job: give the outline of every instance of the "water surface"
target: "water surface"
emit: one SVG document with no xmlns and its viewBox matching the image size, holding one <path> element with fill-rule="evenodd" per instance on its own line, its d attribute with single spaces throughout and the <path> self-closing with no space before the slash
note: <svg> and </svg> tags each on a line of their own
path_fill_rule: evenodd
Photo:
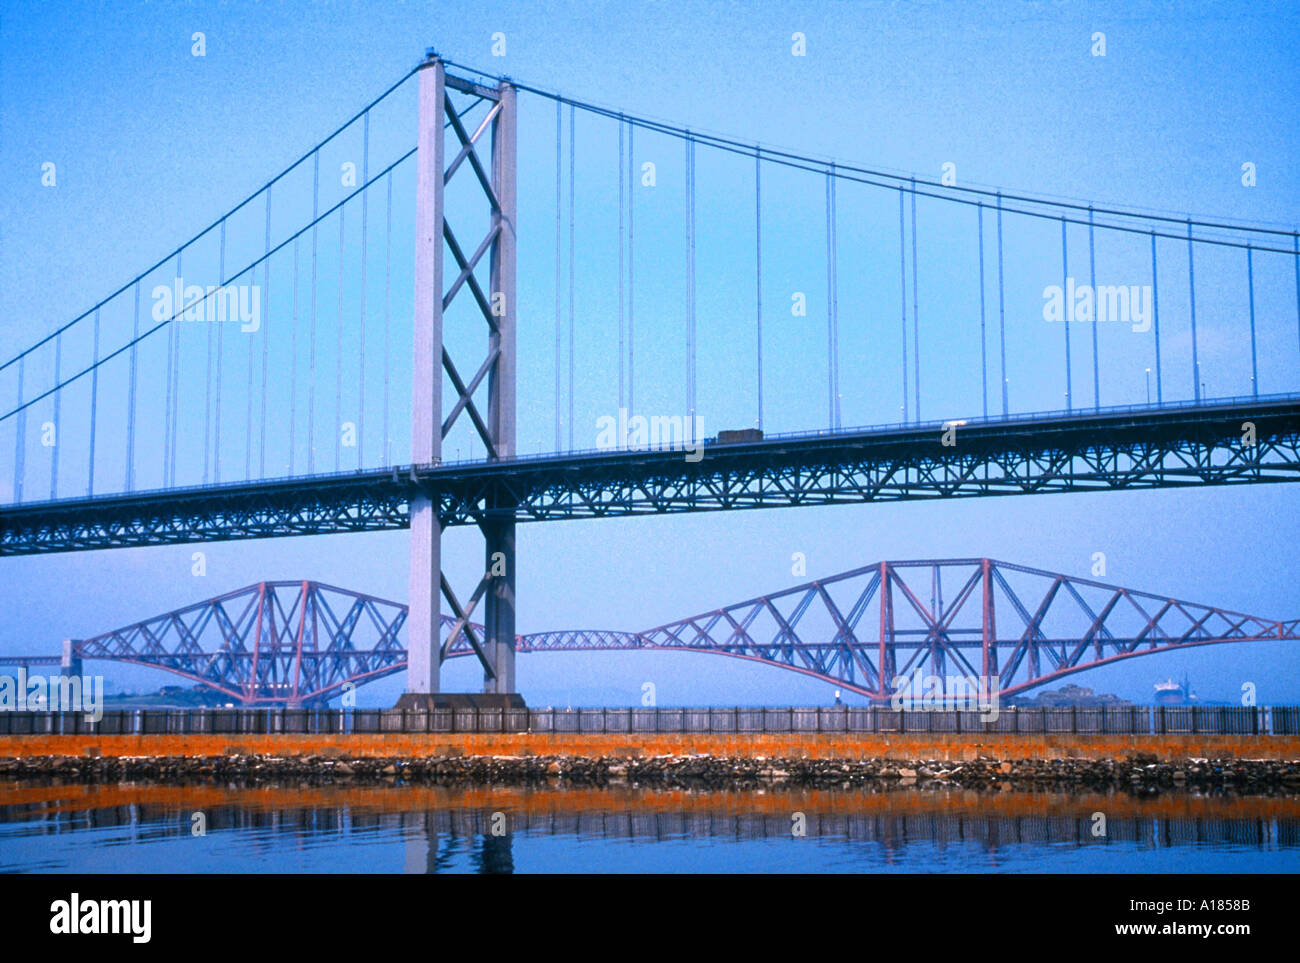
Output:
<svg viewBox="0 0 1300 963">
<path fill-rule="evenodd" d="M 1140 799 L 1125 795 L 906 789 L 698 791 L 635 789 L 360 787 L 231 787 L 136 784 L 100 786 L 11 783 L 0 786 L 0 870 L 7 872 L 137 873 L 716 872 L 930 872 L 1243 873 L 1300 871 L 1300 796 L 1266 797 L 1171 795 Z"/>
</svg>

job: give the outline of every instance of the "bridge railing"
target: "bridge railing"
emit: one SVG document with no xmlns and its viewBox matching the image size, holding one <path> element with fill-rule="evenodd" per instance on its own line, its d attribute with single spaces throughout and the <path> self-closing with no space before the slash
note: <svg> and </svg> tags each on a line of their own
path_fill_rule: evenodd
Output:
<svg viewBox="0 0 1300 963">
<path fill-rule="evenodd" d="M 393 710 L 389 709 L 144 709 L 107 711 L 99 719 L 82 712 L 0 712 L 0 736 L 49 735 L 277 735 L 469 733 L 618 734 L 838 733 L 859 734 L 991 734 L 1300 735 L 1300 707 L 1168 706 L 1046 707 L 1009 707 L 996 712 L 836 706 L 830 707 L 578 708 Z"/>
</svg>

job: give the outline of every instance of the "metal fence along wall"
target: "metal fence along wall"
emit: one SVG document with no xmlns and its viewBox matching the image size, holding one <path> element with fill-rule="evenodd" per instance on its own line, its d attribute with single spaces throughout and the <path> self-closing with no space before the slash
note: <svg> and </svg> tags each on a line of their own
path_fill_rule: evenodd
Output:
<svg viewBox="0 0 1300 963">
<path fill-rule="evenodd" d="M 976 711 L 924 710 L 840 706 L 836 707 L 740 708 L 451 709 L 430 710 L 222 709 L 163 710 L 151 709 L 108 711 L 98 720 L 82 712 L 0 712 L 0 735 L 327 734 L 439 733 L 669 734 L 784 733 L 880 733 L 956 734 L 971 733 L 1300 735 L 1300 707 L 1196 707 L 1002 708 L 995 719 Z"/>
</svg>

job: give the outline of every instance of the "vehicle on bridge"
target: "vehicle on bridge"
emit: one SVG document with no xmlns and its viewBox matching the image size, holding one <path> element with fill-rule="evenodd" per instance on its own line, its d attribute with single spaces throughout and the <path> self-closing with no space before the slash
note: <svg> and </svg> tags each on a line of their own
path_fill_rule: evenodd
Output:
<svg viewBox="0 0 1300 963">
<path fill-rule="evenodd" d="M 725 430 L 719 431 L 718 435 L 705 440 L 705 444 L 731 444 L 762 441 L 764 437 L 763 432 L 756 428 L 744 428 L 746 429 Z"/>
</svg>

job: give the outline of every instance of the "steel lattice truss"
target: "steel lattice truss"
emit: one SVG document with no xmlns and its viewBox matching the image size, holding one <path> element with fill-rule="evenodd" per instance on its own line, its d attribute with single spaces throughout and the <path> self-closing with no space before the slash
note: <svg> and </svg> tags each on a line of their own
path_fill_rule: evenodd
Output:
<svg viewBox="0 0 1300 963">
<path fill-rule="evenodd" d="M 1078 671 L 1135 657 L 1201 645 L 1300 639 L 1300 622 L 1277 621 L 984 558 L 882 562 L 639 632 L 595 630 L 552 631 L 517 637 L 517 652 L 644 650 L 701 652 L 746 659 L 803 673 L 872 699 L 886 700 L 896 691 L 895 677 L 927 676 L 996 679 L 1002 696 L 1014 695 Z M 314 582 L 265 582 L 73 644 L 81 658 L 126 662 L 164 669 L 208 686 L 243 704 L 309 704 L 333 697 L 348 683 L 358 685 L 406 669 L 406 650 L 402 640 L 406 606 Z M 443 659 L 475 654 L 468 633 L 453 633 L 455 618 L 442 616 Z"/>
<path fill-rule="evenodd" d="M 1078 671 L 1134 657 L 1199 645 L 1299 638 L 1295 622 L 1285 623 L 988 559 L 883 562 L 658 627 L 640 635 L 653 648 L 705 651 L 777 665 L 832 682 L 858 694 L 885 701 L 898 689 L 897 677 L 996 679 L 1002 696 L 1011 696 Z"/>
<path fill-rule="evenodd" d="M 264 582 L 77 643 L 75 647 L 83 659 L 104 659 L 160 668 L 199 682 L 244 704 L 300 704 L 336 695 L 346 683 L 360 684 L 400 670 L 406 665 L 406 648 L 398 639 L 406 618 L 406 606 L 314 582 Z"/>
<path fill-rule="evenodd" d="M 410 499 L 419 492 L 435 500 L 443 527 L 514 519 L 519 522 L 681 512 L 858 503 L 933 498 L 1264 483 L 1300 480 L 1300 400 L 1291 397 L 1185 407 L 1015 418 L 959 427 L 952 447 L 941 444 L 942 424 L 841 432 L 706 448 L 701 462 L 687 462 L 680 451 L 620 451 L 466 464 L 417 467 L 6 507 L 0 511 L 0 556 L 159 544 L 407 528 Z M 1243 445 L 1243 424 L 1255 426 L 1256 445 Z"/>
</svg>

